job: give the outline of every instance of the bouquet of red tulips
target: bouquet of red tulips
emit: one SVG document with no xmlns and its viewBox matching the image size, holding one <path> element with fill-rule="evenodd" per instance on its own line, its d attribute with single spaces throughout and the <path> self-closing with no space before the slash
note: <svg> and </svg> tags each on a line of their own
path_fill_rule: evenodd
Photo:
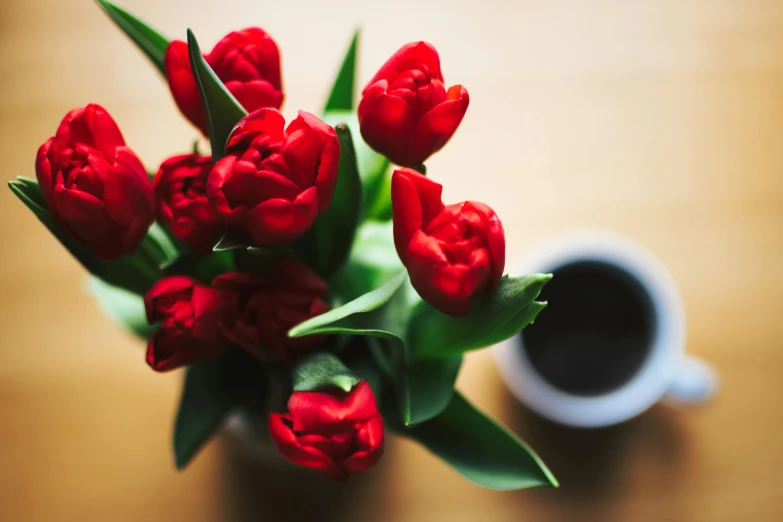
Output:
<svg viewBox="0 0 783 522">
<path fill-rule="evenodd" d="M 488 488 L 507 489 L 557 485 L 553 475 L 524 443 L 476 409 L 453 388 L 465 351 L 483 348 L 518 334 L 546 305 L 536 300 L 549 275 L 504 276 L 505 240 L 502 224 L 493 209 L 481 202 L 443 203 L 439 174 L 425 170 L 425 161 L 448 142 L 466 113 L 470 99 L 463 85 L 446 86 L 436 49 L 427 42 L 408 43 L 392 54 L 364 87 L 357 107 L 354 94 L 357 35 L 353 38 L 320 117 L 304 111 L 287 124 L 279 111 L 284 99 L 278 46 L 267 32 L 256 26 L 228 34 L 206 55 L 191 31 L 185 41 L 168 39 L 123 9 L 101 0 L 99 4 L 161 72 L 181 113 L 210 141 L 211 153 L 178 153 L 149 174 L 106 109 L 93 103 L 70 111 L 36 157 L 36 180 L 20 176 L 9 187 L 91 275 L 90 287 L 107 313 L 147 341 L 146 362 L 156 373 L 188 367 L 174 432 L 175 462 L 182 469 L 231 414 L 260 419 L 272 442 L 286 460 L 342 480 L 373 466 L 380 460 L 388 431 L 420 442 L 471 481 Z"/>
</svg>

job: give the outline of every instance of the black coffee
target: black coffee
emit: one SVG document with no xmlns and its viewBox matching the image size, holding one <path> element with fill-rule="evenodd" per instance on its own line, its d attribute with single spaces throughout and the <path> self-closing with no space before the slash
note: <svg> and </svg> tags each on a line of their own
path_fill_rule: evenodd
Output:
<svg viewBox="0 0 783 522">
<path fill-rule="evenodd" d="M 592 261 L 569 264 L 556 270 L 553 278 L 544 288 L 539 299 L 548 301 L 548 306 L 540 313 L 535 322 L 522 331 L 524 347 L 533 366 L 546 381 L 565 392 L 580 395 L 597 395 L 611 391 L 625 384 L 641 368 L 653 341 L 655 316 L 649 296 L 636 278 L 614 266 Z"/>
</svg>

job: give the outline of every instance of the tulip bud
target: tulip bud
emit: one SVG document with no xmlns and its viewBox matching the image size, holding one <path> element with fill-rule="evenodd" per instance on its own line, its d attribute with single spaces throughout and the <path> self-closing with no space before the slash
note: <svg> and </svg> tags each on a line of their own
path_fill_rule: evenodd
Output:
<svg viewBox="0 0 783 522">
<path fill-rule="evenodd" d="M 277 45 L 267 33 L 258 27 L 252 27 L 239 31 L 230 33 L 221 40 L 210 53 L 205 55 L 205 60 L 241 105 L 249 112 L 265 107 L 280 108 L 283 102 L 279 51 Z M 171 92 L 178 107 L 185 117 L 207 135 L 207 123 L 191 66 L 187 42 L 176 40 L 169 44 L 164 57 L 164 68 Z"/>
<path fill-rule="evenodd" d="M 299 115 L 284 131 L 284 117 L 275 109 L 261 109 L 240 120 L 229 136 L 225 155 L 214 167 L 208 178 L 207 194 L 211 203 L 226 224 L 230 233 L 248 237 L 258 246 L 268 246 L 291 243 L 302 236 L 313 224 L 316 218 L 328 208 L 337 181 L 340 146 L 334 129 L 311 114 L 300 110 Z"/>
<path fill-rule="evenodd" d="M 65 116 L 55 135 L 39 148 L 36 160 L 36 174 L 42 192 L 50 211 L 61 226 L 74 238 L 91 246 L 96 257 L 103 260 L 114 260 L 130 253 L 140 244 L 154 218 L 155 208 L 151 184 L 148 175 L 138 157 L 127 147 L 120 131 L 111 116 L 100 105 L 90 104 L 85 107 L 74 109 Z"/>
<path fill-rule="evenodd" d="M 310 350 L 323 339 L 319 336 L 288 338 L 288 330 L 310 318 L 326 312 L 328 308 L 322 298 L 326 291 L 326 284 L 305 265 L 292 259 L 284 259 L 263 275 L 234 272 L 223 274 L 214 279 L 213 287 L 222 291 L 227 305 L 222 323 L 223 331 L 226 337 L 260 359 L 265 360 L 277 358 L 290 363 L 298 356 Z"/>
<path fill-rule="evenodd" d="M 288 402 L 288 414 L 271 413 L 269 419 L 269 428 L 272 439 L 281 454 L 292 463 L 320 471 L 335 479 L 346 480 L 350 475 L 364 471 L 378 462 L 383 453 L 384 439 L 383 419 L 378 411 L 374 393 L 366 381 L 361 381 L 348 393 L 336 387 L 324 391 L 294 392 Z"/>
<path fill-rule="evenodd" d="M 358 117 L 362 136 L 368 145 L 397 164 L 409 167 L 417 166 L 443 147 L 454 133 L 462 120 L 469 104 L 468 91 L 459 84 L 445 89 L 438 53 L 427 41 L 406 44 L 385 63 L 363 90 L 363 96 L 358 107 Z"/>
<path fill-rule="evenodd" d="M 496 288 L 502 276 L 505 262 L 505 238 L 501 222 L 493 210 L 482 203 L 470 201 L 444 206 L 441 200 L 442 186 L 411 169 L 395 170 L 392 179 L 392 197 L 394 240 L 399 257 L 408 270 L 412 285 L 423 299 L 444 313 L 458 317 L 466 315 L 471 311 L 471 299 L 483 292 L 491 292 Z"/>
<path fill-rule="evenodd" d="M 154 179 L 153 185 L 158 205 L 158 219 L 172 234 L 184 242 L 195 252 L 204 253 L 210 252 L 223 234 L 224 226 L 220 218 L 210 205 L 206 195 L 206 185 L 207 177 L 212 168 L 211 157 L 192 155 L 173 156 L 162 163 Z"/>
<path fill-rule="evenodd" d="M 152 324 L 160 322 L 162 327 L 149 340 L 146 358 L 148 364 L 156 371 L 166 371 L 187 365 L 197 360 L 217 356 L 230 346 L 221 333 L 220 321 L 223 302 L 221 293 L 184 276 L 175 276 L 160 280 L 149 290 L 144 299 L 148 322 Z"/>
</svg>

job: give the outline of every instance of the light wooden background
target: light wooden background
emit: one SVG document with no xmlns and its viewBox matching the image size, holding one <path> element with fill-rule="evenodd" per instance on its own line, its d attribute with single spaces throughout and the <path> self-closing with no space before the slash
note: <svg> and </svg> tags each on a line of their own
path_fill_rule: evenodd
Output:
<svg viewBox="0 0 783 522">
<path fill-rule="evenodd" d="M 271 32 L 282 48 L 288 117 L 300 108 L 317 112 L 353 27 L 363 25 L 361 76 L 365 81 L 391 52 L 407 40 L 428 39 L 440 49 L 447 81 L 468 86 L 472 106 L 451 145 L 427 164 L 431 175 L 446 184 L 446 200 L 478 199 L 493 205 L 507 226 L 511 259 L 557 231 L 581 227 L 608 227 L 644 243 L 665 262 L 682 288 L 688 316 L 688 350 L 711 361 L 721 373 L 722 387 L 714 403 L 690 412 L 657 407 L 632 423 L 606 430 L 582 433 L 552 426 L 523 411 L 504 389 L 487 353 L 471 355 L 458 385 L 470 398 L 530 440 L 564 484 L 558 491 L 489 492 L 470 485 L 420 447 L 393 440 L 380 466 L 348 486 L 260 471 L 223 441 L 213 443 L 186 473 L 174 472 L 168 443 L 181 374 L 156 375 L 144 365 L 142 347 L 104 318 L 84 292 L 84 273 L 7 190 L 0 192 L 0 282 L 0 519 L 11 521 L 278 521 L 289 520 L 376 521 L 774 521 L 783 520 L 783 321 L 780 316 L 783 283 L 783 4 L 780 0 L 560 1 L 269 1 L 126 0 L 126 6 L 170 35 L 181 36 L 189 23 L 206 49 L 230 29 L 258 23 Z M 33 175 L 34 153 L 69 109 L 95 100 L 116 117 L 129 143 L 152 168 L 168 154 L 187 150 L 195 133 L 178 115 L 159 76 L 89 0 L 0 1 L 0 155 L 4 176 Z"/>
</svg>

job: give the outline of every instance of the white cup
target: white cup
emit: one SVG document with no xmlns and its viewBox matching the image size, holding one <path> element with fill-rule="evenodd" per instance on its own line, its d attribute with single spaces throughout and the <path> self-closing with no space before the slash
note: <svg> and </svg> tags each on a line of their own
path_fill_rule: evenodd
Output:
<svg viewBox="0 0 783 522">
<path fill-rule="evenodd" d="M 676 284 L 661 262 L 640 245 L 620 235 L 601 231 L 581 231 L 556 237 L 531 253 L 521 265 L 521 273 L 531 272 L 552 273 L 575 263 L 590 263 L 621 272 L 634 279 L 647 296 L 651 314 L 651 337 L 643 359 L 632 374 L 626 377 L 624 383 L 606 392 L 590 395 L 567 392 L 551 383 L 532 365 L 521 334 L 492 347 L 500 374 L 510 390 L 520 401 L 539 414 L 553 421 L 570 426 L 588 428 L 612 425 L 634 417 L 662 399 L 677 403 L 699 403 L 713 395 L 717 387 L 717 374 L 705 363 L 684 353 L 685 321 L 683 304 Z M 539 319 L 548 312 L 544 308 Z M 536 328 L 535 323 L 526 328 Z"/>
</svg>

